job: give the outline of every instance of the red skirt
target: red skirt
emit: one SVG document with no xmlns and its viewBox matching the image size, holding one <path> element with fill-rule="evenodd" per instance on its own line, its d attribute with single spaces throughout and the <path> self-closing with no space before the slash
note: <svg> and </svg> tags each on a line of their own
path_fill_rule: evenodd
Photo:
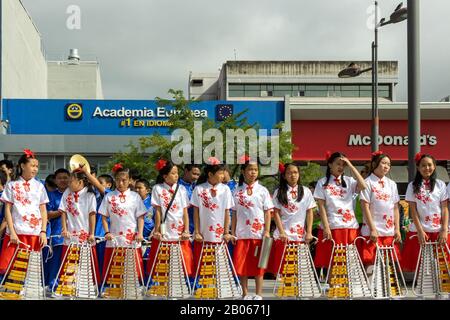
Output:
<svg viewBox="0 0 450 320">
<path fill-rule="evenodd" d="M 278 271 L 283 268 L 285 262 L 283 260 L 283 255 L 285 247 L 287 244 L 291 244 L 296 243 L 296 244 L 303 243 L 300 241 L 292 241 L 284 242 L 280 240 L 274 240 L 274 243 L 272 247 L 268 265 L 267 272 L 277 275 Z"/>
<path fill-rule="evenodd" d="M 376 251 L 376 247 L 375 243 L 371 241 L 366 241 L 371 238 L 367 236 L 364 241 L 362 240 L 357 242 L 357 247 L 362 261 L 364 265 L 373 265 L 375 261 Z M 380 236 L 377 241 L 379 246 L 391 246 L 394 239 L 394 236 Z M 399 243 L 395 243 L 394 246 L 399 261 L 401 261 L 400 250 Z"/>
<path fill-rule="evenodd" d="M 323 231 L 321 228 L 318 232 L 318 241 L 316 245 L 316 253 L 314 258 L 314 262 L 315 266 L 319 268 L 321 267 L 328 268 L 330 262 L 332 250 L 332 241 L 328 241 L 322 242 L 323 238 Z M 332 229 L 331 231 L 333 239 L 336 244 L 351 244 L 358 237 L 359 233 L 359 229 L 351 229 L 344 228 L 340 229 Z"/>
<path fill-rule="evenodd" d="M 3 240 L 2 248 L 0 256 L 0 274 L 5 274 L 17 248 L 17 245 L 12 244 L 8 245 L 10 240 L 10 235 L 6 234 Z M 40 251 L 41 247 L 39 241 L 39 236 L 31 235 L 18 235 L 19 240 L 24 243 L 31 246 L 29 250 L 36 251 Z M 19 244 L 21 248 L 27 248 L 23 244 Z"/>
<path fill-rule="evenodd" d="M 103 266 L 102 275 L 102 279 L 101 284 L 104 280 L 107 275 L 105 274 L 107 273 L 109 264 L 112 257 L 112 252 L 113 254 L 114 247 L 106 247 L 105 249 Z M 136 251 L 136 271 L 142 282 L 143 280 L 143 271 L 144 273 L 143 267 L 143 263 L 142 252 L 141 248 L 137 248 Z"/>
<path fill-rule="evenodd" d="M 181 248 L 186 269 L 188 276 L 193 276 L 193 255 L 191 245 L 189 240 L 180 241 Z M 151 271 L 157 255 L 160 241 L 152 238 L 152 242 L 148 259 L 147 264 L 146 274 L 150 276 Z M 179 241 L 165 241 L 171 243 L 176 243 Z"/>
<path fill-rule="evenodd" d="M 93 266 L 95 273 L 95 274 L 97 281 L 98 284 L 102 284 L 99 282 L 101 281 L 98 263 L 98 260 L 95 246 L 93 246 L 91 247 L 91 251 L 93 262 Z M 61 263 L 63 267 L 65 262 L 64 260 L 66 253 L 68 249 L 68 246 L 64 245 L 63 244 L 61 258 Z"/>
<path fill-rule="evenodd" d="M 237 240 L 236 246 L 233 251 L 233 262 L 236 272 L 238 276 L 244 276 L 248 277 L 255 276 L 263 276 L 265 272 L 265 269 L 258 268 L 259 257 L 262 246 L 262 239 L 243 239 L 241 240 Z"/>
<path fill-rule="evenodd" d="M 410 239 L 410 237 L 417 234 L 417 232 L 408 232 L 405 240 L 404 245 L 402 252 L 402 257 L 401 266 L 403 271 L 410 272 L 415 272 L 419 256 L 420 246 L 419 242 L 418 237 L 413 237 L 415 238 Z M 435 233 L 425 233 L 429 236 L 429 241 L 437 241 L 439 235 L 439 231 Z M 447 244 L 450 245 L 449 237 L 447 239 Z"/>
</svg>

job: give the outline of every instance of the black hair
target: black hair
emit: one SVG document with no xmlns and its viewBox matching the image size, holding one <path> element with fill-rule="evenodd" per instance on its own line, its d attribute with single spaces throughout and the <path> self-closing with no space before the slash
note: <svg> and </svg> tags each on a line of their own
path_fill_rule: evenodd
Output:
<svg viewBox="0 0 450 320">
<path fill-rule="evenodd" d="M 385 154 L 379 154 L 372 156 L 372 157 L 369 168 L 369 173 L 373 173 L 374 171 L 379 165 L 382 160 L 382 159 L 387 158 L 391 161 L 392 161 L 391 157 L 389 155 Z"/>
<path fill-rule="evenodd" d="M 286 171 L 289 166 L 293 166 L 297 168 L 299 173 L 300 173 L 300 169 L 296 164 L 292 163 L 288 163 L 284 165 L 285 172 L 281 173 L 280 174 L 280 184 L 278 189 L 277 198 L 280 204 L 284 205 L 288 205 L 288 200 L 287 193 L 289 186 L 285 176 Z M 301 183 L 301 179 L 299 174 L 299 178 L 297 184 L 298 188 L 297 197 L 297 202 L 300 202 L 302 200 L 304 193 L 303 187 Z"/>
<path fill-rule="evenodd" d="M 329 164 L 333 163 L 336 158 L 346 157 L 344 156 L 346 155 L 340 152 L 335 152 L 328 158 L 327 162 L 326 181 L 324 185 L 322 186 L 324 187 L 328 186 L 331 175 L 331 170 Z M 347 187 L 346 183 L 344 179 L 344 172 L 341 176 L 341 184 L 343 188 L 346 188 Z"/>
<path fill-rule="evenodd" d="M 23 164 L 27 164 L 30 160 L 35 159 L 37 159 L 33 156 L 30 156 L 26 154 L 23 154 L 19 159 L 17 164 L 15 178 L 16 176 L 16 180 L 17 179 L 21 176 L 23 172 L 22 171 L 21 165 Z"/>
<path fill-rule="evenodd" d="M 156 179 L 156 184 L 160 184 L 165 182 L 163 176 L 169 174 L 172 169 L 176 166 L 172 161 L 168 160 L 165 165 L 162 169 L 158 171 L 158 175 Z"/>
<path fill-rule="evenodd" d="M 187 164 L 184 166 L 184 170 L 191 171 L 192 171 L 192 169 L 196 168 L 200 170 L 201 170 L 201 165 L 197 164 Z"/>
<path fill-rule="evenodd" d="M 98 181 L 101 178 L 105 180 L 107 184 L 108 183 L 111 184 L 111 188 L 114 188 L 115 184 L 114 185 L 114 180 L 112 176 L 107 174 L 104 174 L 97 177 Z"/>
<path fill-rule="evenodd" d="M 214 165 L 207 164 L 204 168 L 203 172 L 199 178 L 197 182 L 198 185 L 203 183 L 207 182 L 207 181 L 209 177 L 209 173 L 214 174 L 219 171 L 224 170 L 226 166 L 224 164 L 220 164 Z"/>
<path fill-rule="evenodd" d="M 91 175 L 92 174 L 97 174 L 97 167 L 95 165 L 91 165 L 90 168 Z"/>
<path fill-rule="evenodd" d="M 145 187 L 146 189 L 150 190 L 151 188 L 150 189 L 150 184 L 148 180 L 146 179 L 141 179 L 143 178 L 139 179 L 136 181 L 136 185 L 138 183 L 142 183 Z"/>
<path fill-rule="evenodd" d="M 55 180 L 56 176 L 55 174 L 50 174 L 46 177 L 45 181 L 45 185 L 46 183 L 49 187 L 54 188 L 56 189 L 57 187 Z"/>
<path fill-rule="evenodd" d="M 88 179 L 85 173 L 80 171 L 75 171 L 71 173 L 70 176 L 78 180 L 82 180 L 84 184 L 85 187 L 87 187 L 87 191 L 90 192 L 94 193 L 94 192 L 93 188 Z"/>
<path fill-rule="evenodd" d="M 4 187 L 6 185 L 7 181 L 7 176 L 5 172 L 1 170 L 0 171 L 0 184 Z"/>
<path fill-rule="evenodd" d="M 55 178 L 58 174 L 62 173 L 67 174 L 69 177 L 70 175 L 70 174 L 69 170 L 68 170 L 64 168 L 60 168 L 58 169 L 54 172 Z"/>
<path fill-rule="evenodd" d="M 240 165 L 240 170 L 241 172 L 239 177 L 238 186 L 242 186 L 245 181 L 244 175 L 243 175 L 242 171 L 245 171 L 247 167 L 251 164 L 257 164 L 258 166 L 258 171 L 259 169 L 259 160 L 255 161 L 257 162 L 251 161 L 253 159 L 247 158 L 244 163 Z"/>
<path fill-rule="evenodd" d="M 317 181 L 313 181 L 309 183 L 308 186 L 309 187 L 315 189 L 316 185 L 317 185 Z"/>
<path fill-rule="evenodd" d="M 422 154 L 420 158 L 416 163 L 416 169 L 417 167 L 415 178 L 413 182 L 413 188 L 414 194 L 418 194 L 419 193 L 423 178 L 419 170 L 419 166 L 421 161 L 425 158 L 429 158 L 432 159 L 435 169 L 430 177 L 430 191 L 433 192 L 436 184 L 437 175 L 436 170 L 436 161 L 434 157 L 432 155 L 428 154 Z"/>
<path fill-rule="evenodd" d="M 130 169 L 129 170 L 129 175 L 132 180 L 137 180 L 141 179 L 142 176 L 137 169 L 133 168 L 132 168 Z"/>
<path fill-rule="evenodd" d="M 3 165 L 5 165 L 7 169 L 13 169 L 14 167 L 14 165 L 12 161 L 5 159 L 4 160 L 0 160 L 0 168 Z"/>
</svg>

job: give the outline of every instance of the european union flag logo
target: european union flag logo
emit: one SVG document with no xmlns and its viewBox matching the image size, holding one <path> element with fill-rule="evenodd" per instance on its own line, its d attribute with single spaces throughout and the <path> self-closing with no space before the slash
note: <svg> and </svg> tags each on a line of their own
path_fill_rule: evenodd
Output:
<svg viewBox="0 0 450 320">
<path fill-rule="evenodd" d="M 220 104 L 216 106 L 216 121 L 223 121 L 227 119 L 229 117 L 233 115 L 233 105 L 229 104 Z"/>
</svg>

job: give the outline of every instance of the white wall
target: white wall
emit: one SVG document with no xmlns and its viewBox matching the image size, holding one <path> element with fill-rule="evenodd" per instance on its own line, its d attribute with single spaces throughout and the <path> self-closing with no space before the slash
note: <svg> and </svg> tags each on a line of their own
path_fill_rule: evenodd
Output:
<svg viewBox="0 0 450 320">
<path fill-rule="evenodd" d="M 44 55 L 41 49 L 41 38 L 39 32 L 19 0 L 1 0 L 3 4 L 2 16 L 3 42 L 3 54 L 2 58 L 3 74 L 2 88 L 3 98 L 47 98 L 47 67 Z"/>
<path fill-rule="evenodd" d="M 79 64 L 75 65 L 68 64 L 67 62 L 48 62 L 48 99 L 103 99 L 103 95 L 99 67 L 97 62 L 85 62 L 81 61 Z"/>
</svg>

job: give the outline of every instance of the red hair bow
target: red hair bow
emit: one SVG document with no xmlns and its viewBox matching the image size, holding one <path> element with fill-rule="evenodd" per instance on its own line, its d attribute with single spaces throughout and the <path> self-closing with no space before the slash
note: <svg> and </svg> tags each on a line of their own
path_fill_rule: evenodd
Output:
<svg viewBox="0 0 450 320">
<path fill-rule="evenodd" d="M 415 162 L 418 164 L 421 159 L 423 155 L 423 153 L 419 152 L 415 155 Z"/>
<path fill-rule="evenodd" d="M 35 156 L 33 152 L 34 151 L 32 151 L 29 149 L 24 149 L 23 151 L 27 158 L 35 158 Z"/>
<path fill-rule="evenodd" d="M 208 164 L 213 165 L 218 165 L 220 164 L 220 160 L 216 159 L 218 158 L 213 157 L 209 157 L 208 160 Z"/>
<path fill-rule="evenodd" d="M 116 172 L 120 169 L 123 169 L 123 165 L 120 163 L 118 163 L 114 165 L 112 169 L 112 172 Z"/>
<path fill-rule="evenodd" d="M 285 170 L 285 165 L 281 162 L 279 162 L 279 172 L 282 174 L 284 174 Z"/>
<path fill-rule="evenodd" d="M 167 162 L 166 160 L 162 159 L 160 159 L 160 161 L 159 159 L 155 165 L 156 170 L 159 171 L 161 170 L 166 166 Z"/>
<path fill-rule="evenodd" d="M 239 163 L 244 164 L 247 162 L 250 162 L 251 160 L 251 159 L 248 155 L 244 155 L 239 159 Z"/>
<path fill-rule="evenodd" d="M 331 151 L 327 151 L 325 154 L 325 158 L 327 162 L 330 158 L 332 154 Z"/>
<path fill-rule="evenodd" d="M 376 151 L 370 154 L 373 156 L 374 157 L 384 154 L 383 153 L 383 151 L 379 150 L 377 151 Z"/>
</svg>

